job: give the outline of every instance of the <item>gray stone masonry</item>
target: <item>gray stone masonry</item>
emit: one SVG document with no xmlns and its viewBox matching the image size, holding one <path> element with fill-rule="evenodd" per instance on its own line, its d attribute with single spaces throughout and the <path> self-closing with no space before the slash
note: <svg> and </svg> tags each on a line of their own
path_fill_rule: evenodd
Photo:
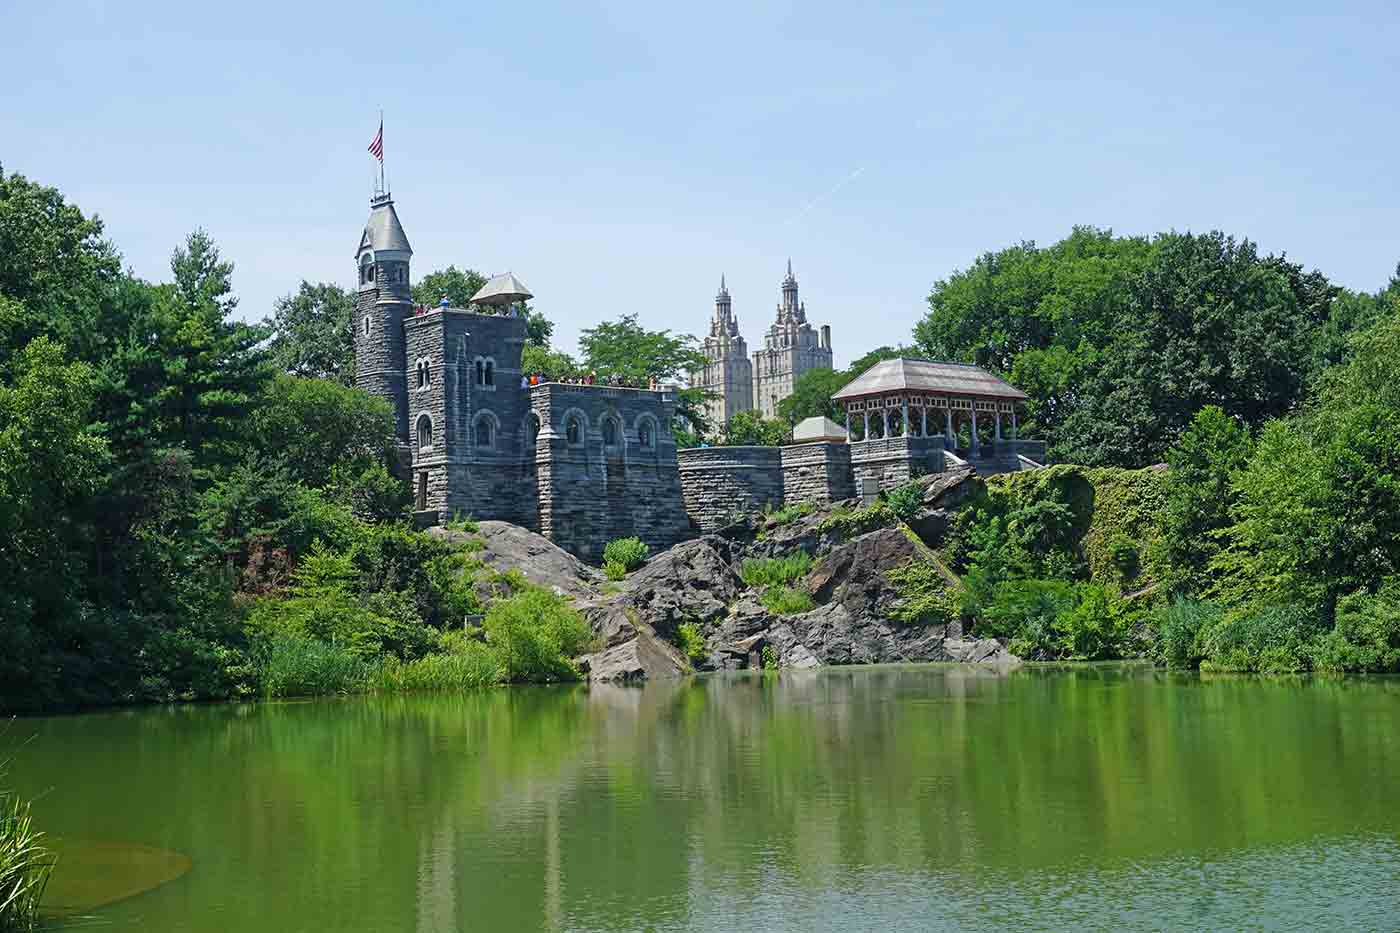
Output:
<svg viewBox="0 0 1400 933">
<path fill-rule="evenodd" d="M 809 501 L 825 504 L 854 497 L 856 493 L 851 464 L 851 445 L 843 442 L 820 442 L 781 447 L 781 462 L 783 473 L 784 504 Z"/>
<path fill-rule="evenodd" d="M 527 438 L 528 392 L 520 387 L 520 358 L 525 339 L 525 319 L 511 316 L 482 314 L 456 309 L 435 309 L 404 321 L 407 380 L 407 403 L 414 492 L 418 510 L 439 510 L 443 519 L 459 515 L 532 524 L 533 478 L 522 471 L 530 444 Z"/>
<path fill-rule="evenodd" d="M 858 487 L 862 479 L 869 477 L 877 479 L 882 490 L 893 488 L 925 474 L 942 472 L 944 468 L 943 438 L 937 435 L 932 437 L 914 436 L 900 436 L 855 442 L 850 444 L 850 460 L 855 479 L 854 484 Z"/>
<path fill-rule="evenodd" d="M 735 514 L 761 511 L 766 505 L 775 508 L 784 505 L 784 479 L 782 463 L 782 448 L 762 446 L 697 447 L 680 451 L 678 461 L 685 508 L 691 523 L 704 533 L 726 526 Z"/>
<path fill-rule="evenodd" d="M 601 561 L 605 545 L 612 539 L 636 535 L 657 552 L 691 536 L 677 466 L 676 448 L 669 427 L 674 417 L 675 398 L 670 391 L 550 383 L 529 389 L 532 412 L 540 425 L 534 460 L 538 507 L 537 531 L 570 552 L 593 562 Z"/>
</svg>

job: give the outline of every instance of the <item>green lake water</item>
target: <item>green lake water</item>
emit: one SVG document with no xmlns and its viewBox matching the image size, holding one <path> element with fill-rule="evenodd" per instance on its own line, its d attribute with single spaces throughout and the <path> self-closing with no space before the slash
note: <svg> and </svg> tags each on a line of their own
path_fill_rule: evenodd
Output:
<svg viewBox="0 0 1400 933">
<path fill-rule="evenodd" d="M 1136 667 L 1026 668 L 1005 672 L 942 665 L 707 677 L 637 688 L 516 688 L 466 694 L 165 708 L 13 721 L 2 737 L 18 789 L 39 796 L 35 815 L 65 851 L 53 895 L 69 902 L 61 929 L 172 931 L 518 930 L 1395 929 L 1400 926 L 1400 680 L 1199 679 Z"/>
</svg>

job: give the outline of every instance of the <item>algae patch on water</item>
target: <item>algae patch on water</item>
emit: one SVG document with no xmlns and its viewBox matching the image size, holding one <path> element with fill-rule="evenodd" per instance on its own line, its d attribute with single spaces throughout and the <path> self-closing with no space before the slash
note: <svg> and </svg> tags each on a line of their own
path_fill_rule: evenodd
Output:
<svg viewBox="0 0 1400 933">
<path fill-rule="evenodd" d="M 184 875 L 193 866 L 190 857 L 177 851 L 124 842 L 55 839 L 49 842 L 57 857 L 57 864 L 46 890 L 41 907 L 46 915 L 65 915 L 87 911 L 137 895 Z"/>
</svg>

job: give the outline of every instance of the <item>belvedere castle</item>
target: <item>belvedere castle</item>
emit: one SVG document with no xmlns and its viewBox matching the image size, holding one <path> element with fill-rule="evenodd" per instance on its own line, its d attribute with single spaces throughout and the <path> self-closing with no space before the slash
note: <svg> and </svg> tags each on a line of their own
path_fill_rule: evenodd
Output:
<svg viewBox="0 0 1400 933">
<path fill-rule="evenodd" d="M 412 486 L 417 522 L 430 526 L 458 515 L 512 522 L 538 532 L 583 559 L 598 562 L 609 539 L 635 535 L 657 550 L 728 523 L 735 514 L 802 501 L 828 502 L 853 497 L 861 486 L 887 487 L 967 461 L 985 473 L 1039 465 L 1045 445 L 1016 439 L 1016 411 L 1025 394 L 977 367 L 900 359 L 878 364 L 835 396 L 847 414 L 846 430 L 828 422 L 814 441 L 779 447 L 705 447 L 678 451 L 670 427 L 675 416 L 674 390 L 554 383 L 530 385 L 520 366 L 527 333 L 522 304 L 532 296 L 514 275 L 495 276 L 471 300 L 476 310 L 416 306 L 410 292 L 412 249 L 389 194 L 376 195 L 355 254 L 358 277 L 354 347 L 357 386 L 387 400 L 395 413 L 400 472 Z M 818 336 L 806 320 L 790 265 L 777 318 L 754 357 L 751 384 L 740 364 L 723 370 L 722 384 L 735 387 L 734 410 L 777 403 L 802 371 L 831 362 L 829 327 Z M 748 363 L 722 282 L 707 351 L 714 346 L 719 361 Z M 958 447 L 958 427 L 970 427 L 971 444 Z"/>
</svg>

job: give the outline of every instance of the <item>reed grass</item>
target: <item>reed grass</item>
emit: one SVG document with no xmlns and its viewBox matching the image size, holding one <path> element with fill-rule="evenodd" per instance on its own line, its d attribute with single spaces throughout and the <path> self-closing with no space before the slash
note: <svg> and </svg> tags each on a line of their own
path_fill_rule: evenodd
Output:
<svg viewBox="0 0 1400 933">
<path fill-rule="evenodd" d="M 43 844 L 44 834 L 34 827 L 29 802 L 11 791 L 0 790 L 0 932 L 13 933 L 38 929 L 39 905 L 54 866 L 54 854 Z"/>
</svg>

